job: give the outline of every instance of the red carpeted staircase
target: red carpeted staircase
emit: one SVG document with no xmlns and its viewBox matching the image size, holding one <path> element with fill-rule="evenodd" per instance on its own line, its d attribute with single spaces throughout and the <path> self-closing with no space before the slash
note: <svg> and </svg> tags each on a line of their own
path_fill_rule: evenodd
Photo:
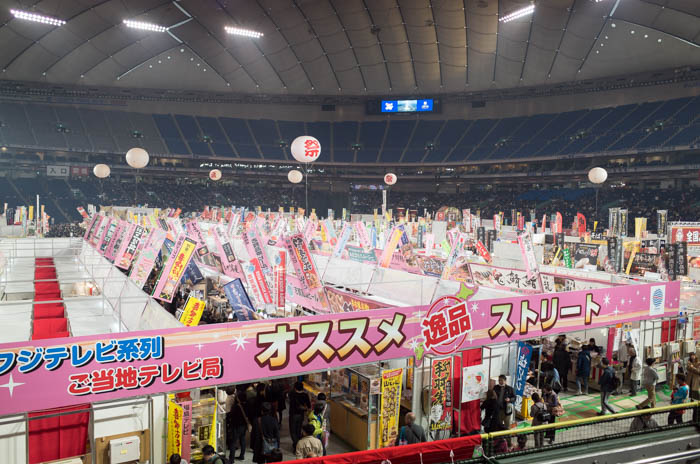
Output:
<svg viewBox="0 0 700 464">
<path fill-rule="evenodd" d="M 74 411 L 89 411 L 89 404 L 30 413 L 29 434 L 29 463 L 34 464 L 86 454 L 87 436 L 90 412 L 70 413 Z M 32 340 L 69 337 L 68 323 L 54 264 L 53 258 L 35 258 L 35 293 L 33 311 L 33 323 Z M 36 419 L 45 415 L 52 417 Z"/>
<path fill-rule="evenodd" d="M 65 337 L 70 336 L 65 315 L 65 308 L 62 302 L 61 292 L 57 278 L 53 258 L 35 258 L 35 273 L 34 277 L 35 285 L 34 310 L 32 340 Z"/>
</svg>

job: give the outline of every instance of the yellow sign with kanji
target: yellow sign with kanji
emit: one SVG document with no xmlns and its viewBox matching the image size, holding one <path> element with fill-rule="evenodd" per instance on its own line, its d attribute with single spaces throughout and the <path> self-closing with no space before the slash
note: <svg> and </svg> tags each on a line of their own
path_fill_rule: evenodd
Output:
<svg viewBox="0 0 700 464">
<path fill-rule="evenodd" d="M 167 447 L 168 451 L 167 456 L 174 454 L 181 454 L 182 449 L 183 429 L 182 418 L 183 420 L 183 408 L 175 402 L 171 401 L 168 404 L 168 424 Z"/>
<path fill-rule="evenodd" d="M 197 326 L 200 320 L 204 310 L 206 302 L 196 298 L 190 296 L 187 301 L 182 314 L 178 320 L 186 326 Z"/>
<path fill-rule="evenodd" d="M 403 367 L 398 369 L 386 370 L 382 371 L 381 396 L 380 447 L 394 446 L 398 433 L 403 372 Z"/>
</svg>

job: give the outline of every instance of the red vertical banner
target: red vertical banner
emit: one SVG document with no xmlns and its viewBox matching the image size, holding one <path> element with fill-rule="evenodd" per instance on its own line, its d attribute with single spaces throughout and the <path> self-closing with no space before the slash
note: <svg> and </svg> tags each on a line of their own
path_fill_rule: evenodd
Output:
<svg viewBox="0 0 700 464">
<path fill-rule="evenodd" d="M 584 215 L 580 213 L 577 213 L 578 225 L 578 231 L 579 237 L 580 237 L 584 236 L 587 228 L 586 219 Z"/>
<path fill-rule="evenodd" d="M 557 211 L 556 216 L 557 223 L 556 226 L 556 231 L 553 233 L 562 233 L 563 231 L 563 218 L 561 213 Z"/>
<path fill-rule="evenodd" d="M 608 333 L 607 348 L 606 353 L 609 360 L 612 361 L 612 355 L 614 348 L 615 350 L 614 343 L 617 329 L 615 327 L 611 327 L 610 329 L 609 327 Z"/>
<path fill-rule="evenodd" d="M 480 364 L 482 363 L 481 352 L 481 347 L 461 352 L 462 357 L 455 357 L 452 368 L 453 384 L 453 404 L 461 406 L 453 408 L 453 430 L 463 436 L 475 433 L 479 433 L 481 429 L 481 413 L 479 400 L 470 401 L 465 403 L 461 403 L 462 372 L 462 368 Z"/>
<path fill-rule="evenodd" d="M 451 377 L 452 365 L 452 358 L 433 359 L 431 370 L 430 422 L 430 430 L 451 430 L 452 426 L 452 381 Z"/>
</svg>

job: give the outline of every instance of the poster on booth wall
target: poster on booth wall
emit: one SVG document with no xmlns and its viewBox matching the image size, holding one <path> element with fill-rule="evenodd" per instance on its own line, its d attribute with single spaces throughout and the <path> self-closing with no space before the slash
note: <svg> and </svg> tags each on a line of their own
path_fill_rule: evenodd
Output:
<svg viewBox="0 0 700 464">
<path fill-rule="evenodd" d="M 464 367 L 462 371 L 462 390 L 461 401 L 462 403 L 481 399 L 485 398 L 485 395 L 488 389 L 488 369 L 482 364 Z"/>
<path fill-rule="evenodd" d="M 385 447 L 394 446 L 397 439 L 400 410 L 400 406 L 403 372 L 403 368 L 387 370 L 382 371 L 381 398 L 380 427 L 380 440 L 379 447 Z"/>
<path fill-rule="evenodd" d="M 181 454 L 183 437 L 183 407 L 173 401 L 168 402 L 168 421 L 167 444 L 167 456 L 174 454 Z"/>
<path fill-rule="evenodd" d="M 440 430 L 451 430 L 452 424 L 452 387 L 451 383 L 452 371 L 452 358 L 433 359 L 431 371 L 431 385 L 430 408 L 430 414 L 429 418 L 431 431 Z"/>
</svg>

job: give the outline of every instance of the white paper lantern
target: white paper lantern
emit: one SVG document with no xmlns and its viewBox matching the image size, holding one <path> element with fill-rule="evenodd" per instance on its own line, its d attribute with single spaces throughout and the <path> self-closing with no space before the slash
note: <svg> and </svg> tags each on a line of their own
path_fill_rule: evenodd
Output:
<svg viewBox="0 0 700 464">
<path fill-rule="evenodd" d="M 320 142 L 312 136 L 305 135 L 295 138 L 290 147 L 292 155 L 297 162 L 308 163 L 316 161 L 321 153 L 321 149 Z"/>
<path fill-rule="evenodd" d="M 98 164 L 94 166 L 93 171 L 94 175 L 99 178 L 103 179 L 109 176 L 111 172 L 111 170 L 109 166 L 105 164 Z"/>
<path fill-rule="evenodd" d="M 391 186 L 397 183 L 397 178 L 396 174 L 392 173 L 386 173 L 384 177 L 384 181 L 387 185 Z"/>
<path fill-rule="evenodd" d="M 218 169 L 212 169 L 209 174 L 209 178 L 214 181 L 217 181 L 221 179 L 222 177 L 222 172 Z"/>
<path fill-rule="evenodd" d="M 300 183 L 303 179 L 303 175 L 300 171 L 296 170 L 290 170 L 288 174 L 288 179 L 291 183 L 295 184 Z"/>
<path fill-rule="evenodd" d="M 590 170 L 588 174 L 588 178 L 591 183 L 598 184 L 603 184 L 606 180 L 608 175 L 606 170 L 600 167 L 595 167 Z"/>
<path fill-rule="evenodd" d="M 144 149 L 136 147 L 128 150 L 126 154 L 126 158 L 127 164 L 133 168 L 139 169 L 144 167 L 148 164 L 149 160 L 149 155 Z"/>
</svg>

